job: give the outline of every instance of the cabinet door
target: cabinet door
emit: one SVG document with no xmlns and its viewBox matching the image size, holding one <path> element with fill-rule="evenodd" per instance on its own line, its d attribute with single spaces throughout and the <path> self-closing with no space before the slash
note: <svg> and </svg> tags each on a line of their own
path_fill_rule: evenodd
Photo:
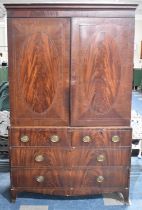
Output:
<svg viewBox="0 0 142 210">
<path fill-rule="evenodd" d="M 68 108 L 69 84 L 69 69 L 70 35 L 70 20 L 67 18 L 14 18 L 8 20 L 9 28 L 9 63 L 10 71 L 9 75 L 10 83 L 11 115 L 11 119 L 12 125 L 58 125 L 68 125 L 69 112 Z"/>
<path fill-rule="evenodd" d="M 124 125 L 130 125 L 131 98 L 133 53 L 133 41 L 134 37 L 133 28 L 133 19 L 129 18 L 74 18 L 72 22 L 72 50 L 71 93 L 71 111 L 72 109 L 71 122 L 72 126 L 78 125 L 79 126 Z"/>
</svg>

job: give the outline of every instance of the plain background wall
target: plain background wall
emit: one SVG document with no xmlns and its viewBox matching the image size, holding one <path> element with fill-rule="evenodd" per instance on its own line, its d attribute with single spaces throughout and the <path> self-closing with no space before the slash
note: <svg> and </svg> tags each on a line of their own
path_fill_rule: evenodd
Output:
<svg viewBox="0 0 142 210">
<path fill-rule="evenodd" d="M 139 12 L 138 19 L 136 13 L 135 30 L 135 35 L 134 54 L 134 67 L 137 68 L 141 68 L 142 66 L 142 62 L 140 59 L 140 46 L 142 38 L 142 7 L 141 5 Z M 0 18 L 0 52 L 2 52 L 4 56 L 4 59 L 7 60 L 7 33 L 6 18 Z M 51 3 L 62 2 L 67 2 L 65 3 L 74 2 L 81 2 L 85 3 L 85 1 L 81 0 L 54 0 L 50 1 L 46 0 L 9 0 L 0 0 L 1 3 L 36 3 L 41 2 L 39 3 L 45 2 L 46 3 L 53 2 Z M 89 2 L 96 3 L 141 3 L 142 1 L 142 0 L 121 0 L 95 0 L 89 0 Z"/>
<path fill-rule="evenodd" d="M 142 18 L 141 20 L 139 19 L 137 20 L 136 18 L 135 25 L 135 38 L 134 53 L 134 67 L 137 68 L 142 68 L 142 60 L 140 60 L 140 52 L 141 48 L 142 34 Z"/>
<path fill-rule="evenodd" d="M 6 17 L 2 18 L 0 18 L 0 53 L 4 54 L 3 55 L 3 60 L 6 61 L 7 61 L 7 53 L 8 55 L 7 50 L 7 30 Z"/>
</svg>

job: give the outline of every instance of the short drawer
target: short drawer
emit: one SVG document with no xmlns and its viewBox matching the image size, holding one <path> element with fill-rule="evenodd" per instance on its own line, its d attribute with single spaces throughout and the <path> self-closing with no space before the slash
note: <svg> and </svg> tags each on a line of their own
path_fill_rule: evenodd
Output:
<svg viewBox="0 0 142 210">
<path fill-rule="evenodd" d="M 11 151 L 11 165 L 14 166 L 22 166 L 41 167 L 63 167 L 61 168 L 68 167 L 91 166 L 126 166 L 130 164 L 129 162 L 131 151 L 131 149 L 127 147 L 128 148 L 107 148 L 101 149 L 81 147 L 79 148 L 66 149 L 64 148 L 13 148 L 9 151 Z"/>
<path fill-rule="evenodd" d="M 129 171 L 127 168 L 119 167 L 96 167 L 89 169 L 90 168 L 81 169 L 79 168 L 75 170 L 56 170 L 38 169 L 32 170 L 34 169 L 13 168 L 11 172 L 12 182 L 13 187 L 45 187 L 51 187 L 55 188 L 62 187 L 68 188 L 69 187 L 73 189 L 73 188 L 82 187 L 93 187 L 91 186 L 100 187 L 128 187 L 128 177 Z"/>
<path fill-rule="evenodd" d="M 112 147 L 119 146 L 131 146 L 132 134 L 131 128 L 129 129 L 118 129 L 100 128 L 96 129 L 98 128 L 83 128 L 81 129 L 73 129 L 69 132 L 71 132 L 71 145 L 76 147 L 77 146 L 87 146 L 104 147 L 108 146 Z"/>
<path fill-rule="evenodd" d="M 55 128 L 51 127 L 53 128 L 11 128 L 10 131 L 10 145 L 15 146 L 70 146 L 70 141 L 67 135 L 67 129 L 65 128 Z"/>
</svg>

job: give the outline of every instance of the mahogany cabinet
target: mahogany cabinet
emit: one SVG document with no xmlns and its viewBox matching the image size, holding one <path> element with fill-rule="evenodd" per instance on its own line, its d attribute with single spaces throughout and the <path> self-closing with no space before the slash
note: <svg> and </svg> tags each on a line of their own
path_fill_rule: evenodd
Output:
<svg viewBox="0 0 142 210">
<path fill-rule="evenodd" d="M 130 114 L 131 110 L 132 71 L 133 63 L 134 27 L 134 17 L 136 5 L 132 4 L 45 4 L 7 4 L 8 28 L 9 68 L 11 123 L 9 131 L 9 146 L 11 161 L 11 196 L 14 201 L 18 192 L 25 191 L 29 192 L 46 193 L 50 195 L 79 196 L 77 195 L 92 195 L 98 193 L 119 192 L 123 194 L 126 203 L 129 199 L 129 185 L 131 142 Z"/>
</svg>

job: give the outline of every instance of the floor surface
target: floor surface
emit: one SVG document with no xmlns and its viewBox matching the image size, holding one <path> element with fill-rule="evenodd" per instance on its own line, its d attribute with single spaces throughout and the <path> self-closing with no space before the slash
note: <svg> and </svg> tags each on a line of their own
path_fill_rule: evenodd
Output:
<svg viewBox="0 0 142 210">
<path fill-rule="evenodd" d="M 142 210 L 142 159 L 138 159 L 137 157 L 132 157 L 131 164 L 130 188 L 130 194 L 131 206 L 125 206 L 121 199 L 120 199 L 114 194 L 109 196 L 101 195 L 90 197 L 80 198 L 82 197 L 74 198 L 65 198 L 53 197 L 45 195 L 29 193 L 23 193 L 19 194 L 18 199 L 17 197 L 16 203 L 10 203 L 10 197 L 9 192 L 10 182 L 9 173 L 0 173 L 0 210 Z M 142 115 L 142 94 L 134 91 L 132 101 L 132 109 L 134 109 Z"/>
</svg>

